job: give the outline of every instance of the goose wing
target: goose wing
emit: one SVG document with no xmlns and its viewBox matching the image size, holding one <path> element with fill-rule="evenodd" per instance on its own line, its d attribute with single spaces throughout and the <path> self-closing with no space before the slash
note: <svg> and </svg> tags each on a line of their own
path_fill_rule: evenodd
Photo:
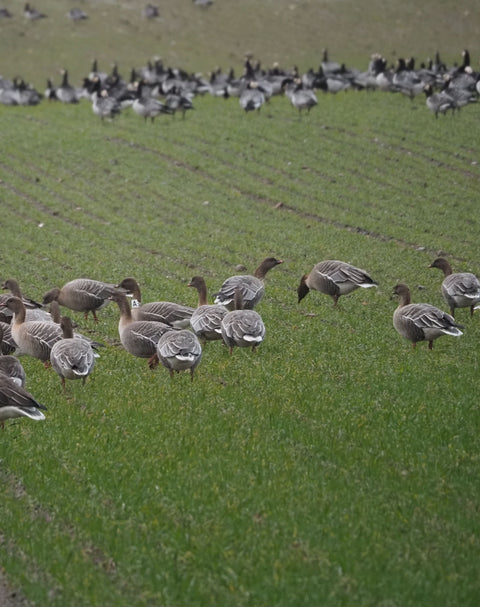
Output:
<svg viewBox="0 0 480 607">
<path fill-rule="evenodd" d="M 236 275 L 225 280 L 218 293 L 216 293 L 215 303 L 226 305 L 233 301 L 236 289 L 240 289 L 242 293 L 242 298 L 245 307 L 248 303 L 256 300 L 259 296 L 263 295 L 265 288 L 263 281 L 251 275 Z"/>
<path fill-rule="evenodd" d="M 452 274 L 446 277 L 443 282 L 443 286 L 447 294 L 452 297 L 460 295 L 464 297 L 473 299 L 474 300 L 480 298 L 480 282 L 474 274 L 470 273 L 458 273 L 456 274 Z"/>
</svg>

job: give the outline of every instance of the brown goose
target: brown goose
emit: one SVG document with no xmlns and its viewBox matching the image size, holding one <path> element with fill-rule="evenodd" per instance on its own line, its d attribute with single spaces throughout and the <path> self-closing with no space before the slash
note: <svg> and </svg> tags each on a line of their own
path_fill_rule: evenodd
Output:
<svg viewBox="0 0 480 607">
<path fill-rule="evenodd" d="M 251 347 L 254 352 L 257 346 L 264 341 L 265 333 L 265 327 L 262 319 L 256 311 L 242 308 L 242 300 L 241 289 L 236 289 L 234 299 L 235 310 L 229 312 L 223 317 L 221 325 L 222 337 L 224 342 L 229 348 L 230 356 L 235 346 L 240 347 Z"/>
<path fill-rule="evenodd" d="M 11 332 L 11 324 L 0 321 L 0 326 L 2 333 L 2 341 L 0 347 L 0 352 L 5 355 L 9 355 L 14 353 L 17 349 L 17 345 L 13 339 Z M 1 302 L 0 305 L 0 311 L 5 310 L 9 312 L 8 308 L 1 307 Z"/>
<path fill-rule="evenodd" d="M 265 284 L 264 282 L 267 272 L 277 265 L 284 262 L 272 257 L 268 257 L 262 261 L 253 275 L 235 275 L 230 277 L 225 280 L 216 296 L 214 303 L 223 305 L 230 310 L 234 310 L 234 297 L 236 289 L 240 287 L 243 303 L 243 309 L 253 309 L 260 301 L 263 297 L 265 292 Z"/>
<path fill-rule="evenodd" d="M 65 379 L 75 380 L 76 379 L 81 379 L 84 386 L 87 376 L 93 371 L 95 363 L 95 355 L 90 342 L 80 337 L 74 337 L 72 322 L 69 317 L 63 316 L 60 323 L 63 333 L 63 338 L 55 343 L 52 348 L 50 354 L 50 360 L 52 367 L 60 377 L 64 394 L 66 391 Z"/>
<path fill-rule="evenodd" d="M 51 349 L 54 343 L 63 337 L 62 329 L 56 324 L 52 322 L 34 321 L 26 321 L 26 309 L 21 299 L 11 296 L 8 300 L 0 305 L 6 306 L 14 312 L 14 318 L 11 329 L 13 339 L 22 353 L 29 355 L 44 362 L 45 366 L 49 366 L 50 354 Z"/>
<path fill-rule="evenodd" d="M 366 272 L 348 263 L 336 260 L 326 260 L 316 264 L 309 274 L 302 276 L 299 286 L 297 290 L 299 302 L 313 289 L 332 297 L 336 306 L 340 296 L 350 293 L 360 287 L 365 288 L 376 287 L 378 283 L 371 278 Z"/>
<path fill-rule="evenodd" d="M 160 338 L 157 344 L 157 355 L 162 365 L 169 370 L 171 378 L 175 371 L 178 372 L 189 369 L 192 382 L 196 368 L 200 362 L 202 355 L 202 349 L 198 338 L 190 330 L 184 329 L 182 330 L 170 330 L 164 333 Z"/>
<path fill-rule="evenodd" d="M 453 273 L 450 263 L 445 258 L 436 258 L 429 267 L 433 268 L 437 268 L 443 271 L 445 277 L 441 285 L 441 289 L 443 297 L 450 309 L 451 314 L 454 318 L 456 308 L 464 308 L 469 307 L 471 316 L 473 315 L 475 307 L 480 301 L 480 280 L 472 273 Z"/>
<path fill-rule="evenodd" d="M 21 363 L 17 357 L 10 355 L 0 355 L 0 373 L 9 377 L 21 387 L 25 387 L 26 376 L 25 371 Z M 1 351 L 1 346 L 3 342 L 3 327 L 0 325 L 0 353 Z"/>
<path fill-rule="evenodd" d="M 217 304 L 208 304 L 207 289 L 204 278 L 200 276 L 194 276 L 188 285 L 189 286 L 197 289 L 199 297 L 198 306 L 194 311 L 190 319 L 190 324 L 195 334 L 204 341 L 211 340 L 222 340 L 221 326 L 221 322 L 228 310 L 225 306 Z"/>
<path fill-rule="evenodd" d="M 155 321 L 134 321 L 126 294 L 120 291 L 115 291 L 110 298 L 117 303 L 120 311 L 120 318 L 118 328 L 121 343 L 125 349 L 131 354 L 137 357 L 144 358 L 148 358 L 148 364 L 151 369 L 158 365 L 157 344 L 161 336 L 167 331 L 172 330 L 171 326 L 161 322 Z"/>
<path fill-rule="evenodd" d="M 45 406 L 41 404 L 29 393 L 21 386 L 17 385 L 13 380 L 5 375 L 0 374 L 0 427 L 4 428 L 4 420 L 21 417 L 28 417 L 37 421 L 44 420 L 45 416 L 40 409 L 46 410 Z"/>
<path fill-rule="evenodd" d="M 435 307 L 426 303 L 411 303 L 410 291 L 407 285 L 403 284 L 397 284 L 393 290 L 393 295 L 399 296 L 399 304 L 393 315 L 393 323 L 394 327 L 401 336 L 412 342 L 413 348 L 415 348 L 417 342 L 424 341 L 428 341 L 429 349 L 433 349 L 433 341 L 443 335 L 461 336 L 463 334 L 459 329 L 464 327 L 455 323 L 455 319 L 450 315 Z"/>
<path fill-rule="evenodd" d="M 14 279 L 6 279 L 3 283 L 1 288 L 10 292 L 10 294 L 21 299 L 25 306 L 26 310 L 26 320 L 52 321 L 50 314 L 46 311 L 41 309 L 43 305 L 24 295 L 21 290 L 18 281 Z"/>
<path fill-rule="evenodd" d="M 145 303 L 141 304 L 141 293 L 139 285 L 135 278 L 129 277 L 121 281 L 116 288 L 123 290 L 128 294 L 132 296 L 132 316 L 134 320 L 145 320 L 162 322 L 176 328 L 183 328 L 188 327 L 194 308 L 171 302 L 163 301 Z"/>
<path fill-rule="evenodd" d="M 108 302 L 110 296 L 115 288 L 114 285 L 91 279 L 81 278 L 70 281 L 61 288 L 56 287 L 44 294 L 43 301 L 44 305 L 50 303 L 55 300 L 62 306 L 66 307 L 74 311 L 83 312 L 86 320 L 90 311 L 93 315 L 95 322 L 98 322 L 96 311 L 105 306 Z"/>
</svg>

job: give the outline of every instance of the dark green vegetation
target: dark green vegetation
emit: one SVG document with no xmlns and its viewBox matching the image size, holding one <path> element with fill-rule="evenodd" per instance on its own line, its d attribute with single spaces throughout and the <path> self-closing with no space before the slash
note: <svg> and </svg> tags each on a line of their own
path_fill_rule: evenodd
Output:
<svg viewBox="0 0 480 607">
<path fill-rule="evenodd" d="M 195 305 L 196 295 L 186 284 L 194 274 L 204 274 L 211 294 L 240 262 L 252 271 L 266 254 L 285 260 L 267 276 L 267 293 L 259 308 L 268 332 L 257 354 L 237 349 L 231 358 L 220 343 L 207 344 L 193 384 L 185 374 L 171 380 L 165 368 L 150 372 L 144 361 L 130 357 L 118 345 L 116 307 L 101 310 L 98 327 L 74 315 L 82 330 L 109 344 L 85 387 L 70 381 L 65 399 L 57 376 L 36 361 L 23 358 L 29 390 L 48 407 L 46 422 L 10 421 L 0 437 L 0 561 L 11 583 L 37 606 L 149 605 L 354 606 L 477 605 L 479 593 L 479 452 L 478 359 L 479 319 L 460 309 L 456 319 L 466 326 L 462 338 L 439 338 L 431 352 L 421 343 L 414 352 L 393 330 L 391 289 L 400 280 L 410 284 L 414 299 L 444 307 L 440 294 L 441 272 L 426 267 L 442 251 L 456 269 L 479 273 L 477 208 L 480 177 L 477 106 L 466 107 L 459 115 L 434 119 L 420 98 L 414 101 L 387 93 L 337 95 L 319 97 L 319 106 L 301 120 L 285 98 L 276 98 L 257 115 L 244 115 L 236 100 L 198 99 L 185 120 L 164 116 L 151 126 L 127 110 L 115 122 L 102 125 L 85 101 L 76 107 L 45 103 L 35 108 L 0 108 L 2 151 L 0 159 L 1 238 L 0 265 L 2 278 L 16 277 L 27 294 L 38 299 L 48 289 L 80 275 L 115 282 L 131 274 L 139 280 L 145 301 L 164 299 Z M 329 299 L 313 291 L 298 306 L 295 293 L 301 274 L 326 257 L 342 259 L 367 270 L 381 286 L 342 297 L 336 310 Z M 182 54 L 177 64 L 187 66 L 189 57 Z"/>
</svg>

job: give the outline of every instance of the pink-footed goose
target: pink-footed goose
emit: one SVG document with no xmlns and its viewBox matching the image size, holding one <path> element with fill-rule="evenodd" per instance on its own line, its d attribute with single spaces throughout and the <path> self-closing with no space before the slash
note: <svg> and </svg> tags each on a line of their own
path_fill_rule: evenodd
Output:
<svg viewBox="0 0 480 607">
<path fill-rule="evenodd" d="M 75 279 L 67 283 L 61 288 L 56 287 L 44 294 L 43 301 L 44 305 L 50 303 L 55 300 L 62 306 L 74 311 L 83 312 L 86 320 L 90 311 L 96 323 L 98 320 L 96 312 L 103 307 L 108 304 L 109 298 L 115 288 L 113 284 L 85 278 L 79 279 Z"/>
<path fill-rule="evenodd" d="M 157 353 L 159 360 L 164 367 L 168 369 L 171 377 L 173 377 L 174 373 L 186 370 L 190 371 L 191 380 L 193 381 L 194 373 L 196 368 L 200 362 L 202 355 L 202 350 L 201 345 L 196 335 L 189 330 L 185 329 L 181 330 L 170 330 L 164 333 L 160 338 L 157 344 Z"/>
<path fill-rule="evenodd" d="M 46 407 L 38 402 L 32 395 L 6 375 L 0 374 L 0 427 L 5 428 L 4 422 L 8 419 L 23 417 L 27 417 L 37 421 L 44 420 L 45 417 L 41 410 L 46 410 Z"/>
<path fill-rule="evenodd" d="M 7 290 L 14 296 L 22 300 L 26 309 L 26 320 L 36 320 L 48 322 L 52 320 L 51 316 L 48 311 L 42 309 L 42 304 L 39 303 L 23 294 L 18 282 L 16 279 L 6 279 L 2 285 L 2 289 Z"/>
<path fill-rule="evenodd" d="M 197 337 L 205 341 L 216 340 L 222 340 L 221 326 L 221 322 L 228 310 L 225 306 L 218 304 L 208 304 L 207 287 L 204 278 L 200 276 L 194 276 L 188 285 L 198 290 L 198 306 L 194 311 L 190 319 L 190 325 Z"/>
<path fill-rule="evenodd" d="M 443 335 L 449 335 L 457 337 L 462 335 L 460 329 L 462 326 L 455 323 L 455 319 L 450 315 L 432 305 L 425 303 L 411 303 L 411 297 L 409 288 L 406 284 L 400 283 L 395 286 L 393 290 L 393 295 L 399 297 L 399 305 L 395 310 L 393 316 L 393 323 L 394 327 L 399 334 L 412 343 L 414 349 L 417 342 L 424 341 L 428 341 L 429 350 L 433 348 L 433 341 Z"/>
<path fill-rule="evenodd" d="M 22 387 L 25 387 L 26 376 L 25 371 L 19 359 L 15 356 L 9 354 L 5 355 L 0 354 L 0 373 L 9 377 L 16 383 Z M 3 339 L 4 333 L 3 326 L 0 325 L 0 353 L 1 351 L 1 347 L 3 343 Z"/>
<path fill-rule="evenodd" d="M 253 352 L 263 342 L 265 335 L 265 327 L 261 316 L 254 310 L 242 309 L 243 304 L 241 290 L 236 289 L 234 299 L 235 310 L 229 312 L 223 317 L 221 325 L 222 337 L 224 342 L 227 346 L 231 355 L 235 346 L 240 347 L 251 347 Z"/>
<path fill-rule="evenodd" d="M 473 315 L 475 307 L 480 301 L 480 280 L 472 273 L 467 272 L 457 273 L 453 273 L 450 263 L 445 258 L 436 258 L 429 267 L 441 269 L 444 274 L 444 279 L 441 286 L 441 291 L 444 299 L 450 309 L 451 314 L 454 318 L 456 308 L 470 308 L 470 314 Z"/>
</svg>

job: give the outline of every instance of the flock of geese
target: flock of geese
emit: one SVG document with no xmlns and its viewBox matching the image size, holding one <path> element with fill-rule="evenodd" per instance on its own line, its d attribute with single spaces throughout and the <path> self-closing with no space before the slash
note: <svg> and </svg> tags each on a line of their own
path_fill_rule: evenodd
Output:
<svg viewBox="0 0 480 607">
<path fill-rule="evenodd" d="M 423 93 L 426 98 L 426 106 L 437 118 L 439 114 L 453 113 L 465 106 L 476 102 L 480 93 L 480 72 L 472 70 L 469 50 L 463 50 L 461 65 L 446 66 L 437 52 L 435 58 L 416 68 L 414 59 L 399 58 L 395 65 L 390 65 L 381 54 L 371 55 L 367 70 L 363 71 L 329 60 L 328 49 L 324 49 L 319 67 L 301 74 L 297 67 L 286 69 L 275 64 L 267 70 L 250 56 L 245 59 L 242 76 L 237 77 L 232 67 L 227 73 L 218 68 L 205 77 L 200 73 L 192 74 L 183 69 L 166 66 L 160 58 L 150 61 L 144 66 L 132 69 L 128 79 L 120 75 L 118 66 L 114 65 L 110 73 L 100 71 L 96 59 L 79 87 L 69 83 L 68 70 L 64 69 L 61 83 L 57 87 L 47 78 L 47 86 L 43 94 L 19 77 L 10 80 L 0 76 L 0 105 L 36 105 L 43 99 L 74 104 L 85 98 L 90 102 L 94 113 L 102 119 L 112 119 L 128 107 L 145 119 L 153 121 L 161 114 L 175 114 L 178 110 L 184 117 L 186 111 L 192 109 L 195 96 L 209 94 L 223 99 L 236 98 L 244 112 L 259 111 L 272 97 L 284 95 L 299 113 L 308 112 L 318 104 L 318 92 L 335 93 L 349 90 L 377 90 L 406 95 L 410 100 Z"/>
<path fill-rule="evenodd" d="M 266 332 L 262 317 L 255 309 L 265 294 L 265 277 L 270 270 L 284 262 L 269 256 L 259 265 L 254 274 L 237 274 L 226 278 L 210 304 L 204 277 L 194 276 L 188 285 L 198 291 L 198 304 L 196 308 L 166 301 L 142 303 L 140 287 L 134 278 L 129 277 L 116 284 L 84 278 L 76 279 L 46 292 L 41 303 L 26 297 L 15 279 L 7 279 L 1 287 L 8 292 L 0 294 L 0 426 L 9 418 L 25 417 L 43 421 L 46 407 L 37 401 L 25 388 L 26 375 L 18 356 L 24 355 L 33 357 L 52 367 L 60 378 L 64 394 L 66 390 L 66 380 L 80 380 L 84 383 L 93 370 L 99 349 L 106 346 L 75 331 L 70 316 L 61 316 L 61 308 L 83 313 L 85 318 L 90 314 L 98 321 L 97 312 L 112 300 L 119 308 L 118 334 L 123 348 L 133 356 L 146 359 L 151 370 L 161 363 L 172 376 L 177 372 L 188 371 L 192 380 L 202 357 L 203 347 L 207 341 L 223 341 L 231 355 L 235 347 L 255 349 L 263 342 Z M 472 272 L 454 273 L 447 259 L 437 257 L 429 267 L 441 269 L 444 275 L 441 291 L 451 314 L 427 303 L 412 303 L 407 284 L 397 284 L 392 292 L 400 300 L 393 314 L 393 325 L 397 332 L 416 347 L 417 342 L 426 341 L 432 350 L 434 340 L 444 335 L 460 337 L 462 326 L 455 321 L 455 309 L 469 307 L 471 316 L 480 305 L 480 281 Z M 376 287 L 378 283 L 363 270 L 340 260 L 325 260 L 316 264 L 309 273 L 302 276 L 297 291 L 299 304 L 311 289 L 330 296 L 336 307 L 340 297 L 360 288 Z"/>
</svg>

